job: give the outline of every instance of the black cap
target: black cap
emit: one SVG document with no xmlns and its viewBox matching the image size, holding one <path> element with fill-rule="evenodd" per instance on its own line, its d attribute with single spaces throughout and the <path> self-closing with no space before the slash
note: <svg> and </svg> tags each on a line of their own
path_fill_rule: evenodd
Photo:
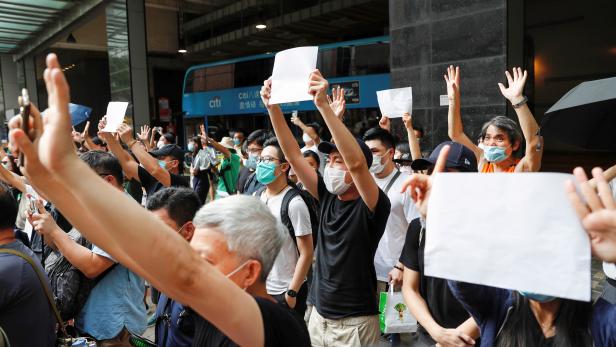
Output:
<svg viewBox="0 0 616 347">
<path fill-rule="evenodd" d="M 372 166 L 373 157 L 372 153 L 368 146 L 361 140 L 356 138 L 356 140 L 361 150 L 365 157 L 367 164 L 368 168 Z M 338 151 L 338 150 L 335 144 L 330 142 L 322 142 L 318 145 L 317 149 L 321 152 L 326 154 L 330 154 L 334 150 Z"/>
<path fill-rule="evenodd" d="M 405 164 L 403 163 L 413 162 L 412 157 L 410 153 L 404 153 L 398 158 L 393 160 L 394 163 Z"/>
<path fill-rule="evenodd" d="M 167 142 L 171 143 L 171 144 L 175 143 L 175 135 L 171 133 L 165 133 L 163 136 Z"/>
<path fill-rule="evenodd" d="M 183 161 L 184 157 L 184 152 L 178 145 L 172 144 L 168 144 L 163 146 L 159 149 L 154 150 L 150 152 L 151 155 L 157 158 L 168 156 L 172 156 L 173 157 L 181 162 Z"/>
<path fill-rule="evenodd" d="M 411 168 L 416 171 L 426 170 L 432 167 L 436 164 L 440 151 L 444 146 L 449 145 L 450 147 L 446 162 L 446 168 L 453 168 L 463 172 L 477 172 L 477 162 L 475 154 L 470 149 L 463 145 L 452 141 L 447 141 L 440 144 L 433 150 L 428 158 L 423 158 L 415 160 L 411 163 Z"/>
</svg>

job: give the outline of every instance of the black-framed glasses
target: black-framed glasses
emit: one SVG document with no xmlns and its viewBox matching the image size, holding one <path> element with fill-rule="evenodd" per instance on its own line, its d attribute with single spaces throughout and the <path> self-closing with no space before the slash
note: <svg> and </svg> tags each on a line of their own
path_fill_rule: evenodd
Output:
<svg viewBox="0 0 616 347">
<path fill-rule="evenodd" d="M 266 164 L 272 163 L 272 162 L 276 161 L 283 162 L 279 158 L 267 156 L 263 156 L 265 157 L 258 157 L 257 159 L 257 163 L 261 163 L 262 162 Z"/>
</svg>

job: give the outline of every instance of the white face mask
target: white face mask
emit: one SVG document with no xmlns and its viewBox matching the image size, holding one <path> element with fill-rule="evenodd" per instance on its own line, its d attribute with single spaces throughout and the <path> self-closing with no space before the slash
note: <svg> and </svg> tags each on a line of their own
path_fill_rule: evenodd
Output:
<svg viewBox="0 0 616 347">
<path fill-rule="evenodd" d="M 159 149 L 163 147 L 165 145 L 163 141 L 158 141 L 157 144 L 157 148 Z"/>
<path fill-rule="evenodd" d="M 400 172 L 403 172 L 412 173 L 412 170 L 410 166 L 402 166 L 399 168 Z"/>
<path fill-rule="evenodd" d="M 373 161 L 369 171 L 374 174 L 379 174 L 384 171 L 385 166 L 382 162 L 384 158 L 378 155 L 373 155 Z"/>
<path fill-rule="evenodd" d="M 331 193 L 337 195 L 343 194 L 350 188 L 351 184 L 344 181 L 345 177 L 346 171 L 326 166 L 323 179 L 327 190 Z"/>
<path fill-rule="evenodd" d="M 307 134 L 305 132 L 302 137 L 302 138 L 305 144 L 306 143 L 311 142 L 313 141 L 311 137 Z"/>
</svg>

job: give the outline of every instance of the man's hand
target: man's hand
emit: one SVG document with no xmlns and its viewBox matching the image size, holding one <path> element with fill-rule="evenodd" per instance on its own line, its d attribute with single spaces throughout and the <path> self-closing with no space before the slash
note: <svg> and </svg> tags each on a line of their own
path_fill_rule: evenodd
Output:
<svg viewBox="0 0 616 347">
<path fill-rule="evenodd" d="M 34 230 L 41 235 L 47 236 L 55 232 L 59 229 L 55 221 L 51 215 L 45 209 L 43 205 L 41 200 L 36 200 L 35 203 L 37 210 L 38 211 L 32 214 L 28 214 L 28 220 L 33 227 L 33 231 Z"/>
<path fill-rule="evenodd" d="M 469 336 L 458 330 L 454 329 L 449 329 L 441 328 L 436 335 L 437 336 L 432 336 L 437 343 L 436 346 L 447 347 L 463 347 L 475 345 L 475 341 Z"/>
<path fill-rule="evenodd" d="M 146 143 L 150 140 L 149 139 L 150 128 L 148 125 L 144 125 L 142 126 L 141 127 L 141 131 L 137 134 L 137 138 L 143 142 Z"/>
<path fill-rule="evenodd" d="M 329 87 L 329 83 L 322 75 L 318 69 L 316 69 L 310 74 L 309 83 L 309 93 L 313 96 L 313 100 L 316 106 L 319 107 L 327 106 L 329 105 L 327 96 L 327 92 Z"/>
<path fill-rule="evenodd" d="M 447 75 L 443 75 L 446 82 L 448 99 L 451 101 L 459 99 L 460 88 L 460 76 L 459 65 L 454 68 L 451 64 L 447 69 Z"/>
<path fill-rule="evenodd" d="M 393 268 L 388 274 L 388 283 L 390 283 L 390 285 L 394 286 L 394 288 L 402 286 L 403 278 L 403 271 L 401 271 L 395 268 Z"/>
<path fill-rule="evenodd" d="M 389 132 L 391 131 L 391 123 L 390 118 L 385 115 L 383 115 L 379 121 L 379 127 Z"/>
<path fill-rule="evenodd" d="M 304 124 L 298 116 L 293 115 L 290 119 L 292 123 L 293 124 L 299 127 L 300 127 Z"/>
<path fill-rule="evenodd" d="M 209 138 L 205 129 L 205 125 L 204 124 L 200 124 L 199 127 L 200 131 L 200 135 L 199 135 L 203 142 L 207 145 L 209 144 Z"/>
<path fill-rule="evenodd" d="M 293 297 L 291 297 L 287 294 L 285 292 L 285 299 L 289 308 L 294 309 L 296 305 L 297 299 Z"/>
<path fill-rule="evenodd" d="M 344 89 L 339 86 L 332 89 L 332 97 L 327 96 L 329 105 L 332 109 L 338 118 L 343 121 L 345 113 L 346 103 L 344 95 Z"/>
<path fill-rule="evenodd" d="M 117 130 L 119 134 L 122 141 L 123 142 L 128 145 L 130 143 L 134 140 L 132 129 L 128 124 L 124 123 L 122 123 L 118 128 Z"/>
<path fill-rule="evenodd" d="M 270 105 L 271 91 L 272 82 L 270 77 L 269 79 L 265 80 L 261 89 L 260 94 L 263 103 L 267 110 L 268 108 L 269 110 L 272 105 Z"/>
<path fill-rule="evenodd" d="M 523 100 L 523 95 L 522 97 L 524 87 L 527 77 L 527 71 L 520 68 L 515 68 L 515 66 L 512 70 L 513 76 L 507 71 L 505 72 L 507 79 L 508 83 L 508 87 L 506 89 L 502 83 L 498 83 L 501 92 L 505 98 L 509 100 L 513 104 L 517 104 Z"/>
<path fill-rule="evenodd" d="M 591 247 L 594 254 L 601 259 L 607 262 L 616 262 L 616 203 L 613 198 L 611 190 L 600 168 L 593 169 L 592 173 L 596 183 L 596 190 L 589 184 L 588 179 L 583 169 L 579 167 L 574 170 L 574 174 L 579 184 L 581 193 L 586 202 L 581 199 L 576 190 L 575 185 L 571 181 L 567 183 L 566 190 L 570 201 L 582 222 L 584 228 L 588 234 L 591 242 Z"/>
<path fill-rule="evenodd" d="M 430 193 L 433 186 L 433 181 L 435 175 L 444 171 L 445 169 L 447 156 L 450 148 L 449 146 L 444 146 L 441 150 L 433 171 L 432 175 L 416 174 L 413 175 L 403 183 L 401 192 L 404 192 L 408 190 L 420 213 L 423 218 L 427 218 L 427 209 Z"/>
<path fill-rule="evenodd" d="M 403 115 L 402 119 L 406 129 L 409 131 L 413 131 L 412 116 L 407 112 L 406 111 Z"/>
<path fill-rule="evenodd" d="M 74 127 L 72 127 L 71 138 L 72 136 L 73 142 L 80 143 L 80 144 L 84 142 L 85 140 L 83 134 L 77 131 L 76 131 Z"/>
</svg>

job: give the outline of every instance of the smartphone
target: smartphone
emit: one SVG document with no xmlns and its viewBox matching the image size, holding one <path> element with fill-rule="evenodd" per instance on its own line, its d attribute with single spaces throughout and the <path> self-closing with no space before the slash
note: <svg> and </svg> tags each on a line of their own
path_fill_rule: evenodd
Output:
<svg viewBox="0 0 616 347">
<path fill-rule="evenodd" d="M 38 210 L 36 206 L 36 199 L 32 196 L 28 194 L 27 196 L 28 202 L 28 209 L 30 213 L 31 214 L 38 213 Z"/>
<path fill-rule="evenodd" d="M 27 89 L 23 88 L 21 92 L 21 96 L 18 97 L 18 101 L 20 109 L 20 115 L 22 119 L 22 123 L 21 125 L 22 129 L 29 138 L 33 140 L 30 134 L 30 104 L 29 95 Z M 23 153 L 20 153 L 19 158 L 19 166 L 24 166 L 24 162 Z"/>
</svg>

